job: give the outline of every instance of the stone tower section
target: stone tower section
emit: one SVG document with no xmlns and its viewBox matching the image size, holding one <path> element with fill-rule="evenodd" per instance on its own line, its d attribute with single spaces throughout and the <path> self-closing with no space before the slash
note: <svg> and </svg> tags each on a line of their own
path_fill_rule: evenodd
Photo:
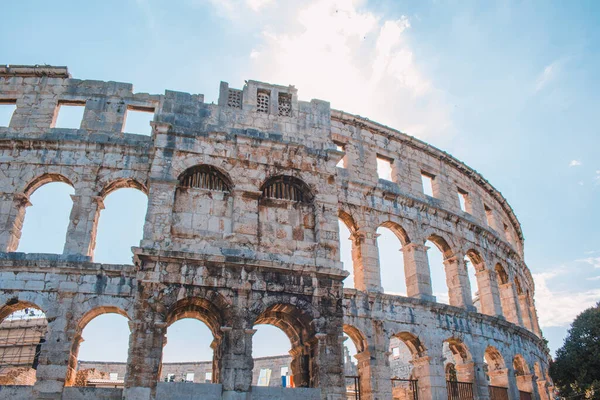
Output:
<svg viewBox="0 0 600 400">
<path fill-rule="evenodd" d="M 458 381 L 471 386 L 473 399 L 491 399 L 497 391 L 513 400 L 526 393 L 537 399 L 549 399 L 548 354 L 542 338 L 533 301 L 534 283 L 523 259 L 523 238 L 518 220 L 502 195 L 476 172 L 448 154 L 414 138 L 363 118 L 332 109 L 326 100 L 299 101 L 297 88 L 248 80 L 241 90 L 221 81 L 218 104 L 204 103 L 204 96 L 166 90 L 162 96 L 134 92 L 131 84 L 72 79 L 65 67 L 9 66 L 0 68 L 0 104 L 16 107 L 8 126 L 0 128 L 0 321 L 19 309 L 37 308 L 47 316 L 47 332 L 38 354 L 34 386 L 0 386 L 0 398 L 129 399 L 191 398 L 216 399 L 347 399 L 348 386 L 344 376 L 344 333 L 354 342 L 361 399 L 406 398 L 408 392 L 391 370 L 404 357 L 412 394 L 421 399 L 448 399 L 455 387 L 447 374 L 450 363 Z M 124 389 L 79 388 L 74 384 L 82 329 L 94 316 L 113 311 L 128 318 L 131 331 Z M 94 263 L 96 231 L 105 196 L 122 187 L 133 187 L 147 194 L 148 206 L 141 243 L 132 249 L 132 266 Z M 48 182 L 66 182 L 74 188 L 73 203 L 63 254 L 55 255 L 16 252 L 31 193 Z M 214 335 L 212 384 L 167 385 L 159 381 L 167 327 L 183 318 L 199 318 Z M 282 329 L 291 341 L 291 373 L 296 388 L 277 392 L 252 386 L 252 342 L 257 324 L 270 324 Z M 381 225 L 394 231 L 402 244 L 407 296 L 387 294 L 382 291 L 376 231 Z M 430 240 L 443 252 L 449 305 L 438 303 L 433 293 L 425 243 Z M 343 288 L 349 273 L 340 263 L 339 220 L 351 231 L 354 289 Z M 122 131 L 130 111 L 153 113 L 150 137 Z M 82 106 L 83 116 L 79 129 L 56 128 L 56 119 L 61 106 Z M 465 259 L 475 266 L 479 297 L 472 299 Z M 378 159 L 390 164 L 391 176 L 381 180 L 376 167 Z M 422 176 L 432 179 L 432 197 L 423 193 Z M 395 343 L 406 345 L 407 353 L 396 358 Z"/>
</svg>

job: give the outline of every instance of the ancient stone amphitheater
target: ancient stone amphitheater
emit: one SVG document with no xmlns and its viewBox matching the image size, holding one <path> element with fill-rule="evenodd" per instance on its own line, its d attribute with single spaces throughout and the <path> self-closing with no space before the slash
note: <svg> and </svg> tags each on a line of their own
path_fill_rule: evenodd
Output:
<svg viewBox="0 0 600 400">
<path fill-rule="evenodd" d="M 47 316 L 47 332 L 36 358 L 36 381 L 32 386 L 0 386 L 0 398 L 127 399 L 394 399 L 549 399 L 552 387 L 547 375 L 549 355 L 541 335 L 533 299 L 534 281 L 524 261 L 522 229 L 508 202 L 487 180 L 454 157 L 417 139 L 367 119 L 330 108 L 325 100 L 299 101 L 295 87 L 248 81 L 241 91 L 221 82 L 218 104 L 204 103 L 204 96 L 166 90 L 164 96 L 133 92 L 132 84 L 72 79 L 65 67 L 0 66 L 0 103 L 17 105 L 8 126 L 0 128 L 0 321 L 18 310 L 36 308 Z M 118 313 L 128 318 L 131 330 L 124 388 L 95 388 L 74 386 L 81 332 L 88 322 L 102 313 Z M 94 264 L 96 229 L 105 196 L 125 186 L 147 193 L 148 205 L 142 241 L 133 250 L 133 265 Z M 46 183 L 67 182 L 75 191 L 63 255 L 16 253 L 31 194 Z M 213 333 L 212 383 L 172 384 L 158 383 L 166 328 L 177 320 L 193 317 L 202 320 Z M 252 387 L 252 342 L 256 324 L 272 324 L 285 332 L 292 343 L 290 368 L 296 388 Z M 402 243 L 407 297 L 382 293 L 376 231 L 381 226 L 391 229 Z M 438 303 L 432 293 L 426 241 L 432 242 L 442 251 L 450 305 Z M 344 288 L 348 274 L 340 261 L 339 219 L 351 233 L 354 289 Z M 127 113 L 137 111 L 153 113 L 151 137 L 122 132 Z M 345 333 L 357 348 L 357 381 L 354 390 L 347 390 L 342 347 Z M 69 105 L 85 107 L 79 130 L 55 128 L 59 108 Z M 394 374 L 393 342 L 401 342 L 409 349 L 408 376 Z M 377 162 L 389 165 L 392 176 L 378 177 Z M 469 282 L 465 258 L 476 268 L 476 282 Z M 432 182 L 432 195 L 424 194 L 423 179 Z M 477 284 L 478 296 L 473 301 L 470 285 Z"/>
</svg>

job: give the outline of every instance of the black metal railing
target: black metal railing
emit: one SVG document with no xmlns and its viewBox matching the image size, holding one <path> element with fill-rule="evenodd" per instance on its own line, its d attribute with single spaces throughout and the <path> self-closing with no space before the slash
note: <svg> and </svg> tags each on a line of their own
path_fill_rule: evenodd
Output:
<svg viewBox="0 0 600 400">
<path fill-rule="evenodd" d="M 490 400 L 508 400 L 508 389 L 504 387 L 490 386 L 489 387 Z"/>
<path fill-rule="evenodd" d="M 404 390 L 406 394 L 405 398 L 407 399 L 418 400 L 418 381 L 416 380 L 406 379 L 392 378 L 392 391 L 394 392 L 398 390 L 397 388 L 401 388 L 400 390 Z"/>
<path fill-rule="evenodd" d="M 447 381 L 448 400 L 474 400 L 473 391 L 473 384 L 469 382 Z"/>
<path fill-rule="evenodd" d="M 522 400 L 532 400 L 532 394 L 528 392 L 520 391 L 519 392 L 519 399 Z"/>
<path fill-rule="evenodd" d="M 360 381 L 359 376 L 345 376 L 346 382 L 346 396 L 348 400 L 361 400 L 361 396 Z"/>
</svg>

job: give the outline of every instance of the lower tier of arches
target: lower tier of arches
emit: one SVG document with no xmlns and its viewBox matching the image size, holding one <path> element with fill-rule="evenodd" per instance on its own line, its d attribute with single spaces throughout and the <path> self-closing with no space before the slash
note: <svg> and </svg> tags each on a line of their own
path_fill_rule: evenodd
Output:
<svg viewBox="0 0 600 400">
<path fill-rule="evenodd" d="M 519 400 L 521 392 L 542 400 L 549 399 L 551 384 L 547 376 L 548 354 L 544 344 L 532 333 L 500 318 L 424 300 L 342 288 L 342 277 L 330 272 L 288 270 L 228 263 L 212 264 L 172 259 L 161 261 L 149 256 L 141 257 L 138 267 L 45 259 L 31 255 L 20 259 L 0 256 L 0 322 L 16 311 L 33 308 L 40 310 L 48 321 L 36 360 L 36 381 L 31 390 L 35 398 L 68 398 L 73 391 L 82 329 L 97 315 L 116 312 L 129 320 L 129 350 L 122 399 L 159 399 L 163 349 L 168 326 L 183 318 L 195 318 L 205 323 L 213 336 L 212 384 L 219 385 L 223 398 L 237 398 L 256 391 L 252 385 L 253 356 L 252 349 L 256 324 L 269 324 L 281 329 L 290 340 L 290 372 L 296 387 L 317 390 L 323 400 L 342 400 L 359 391 L 361 400 L 401 398 L 414 391 L 419 399 L 451 399 L 456 388 L 470 386 L 473 399 L 490 399 L 490 391 L 497 387 L 511 400 Z M 345 371 L 343 347 L 346 335 L 357 350 L 354 357 L 355 371 Z M 345 376 L 357 376 L 349 381 Z"/>
</svg>

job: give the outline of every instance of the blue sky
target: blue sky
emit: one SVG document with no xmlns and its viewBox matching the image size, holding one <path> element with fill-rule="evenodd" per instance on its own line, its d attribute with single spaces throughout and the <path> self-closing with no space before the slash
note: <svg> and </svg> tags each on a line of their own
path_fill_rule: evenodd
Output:
<svg viewBox="0 0 600 400">
<path fill-rule="evenodd" d="M 137 92 L 163 93 L 165 89 L 205 94 L 206 101 L 216 101 L 221 79 L 240 89 L 247 78 L 298 87 L 300 99 L 319 98 L 330 101 L 333 107 L 363 115 L 416 136 L 452 154 L 480 172 L 509 200 L 524 229 L 526 260 L 536 280 L 536 301 L 542 327 L 553 351 L 560 346 L 570 322 L 579 312 L 600 300 L 600 163 L 598 159 L 600 115 L 600 86 L 597 72 L 600 68 L 600 5 L 593 1 L 561 2 L 535 1 L 365 1 L 187 0 L 179 1 L 138 0 L 98 2 L 64 1 L 60 4 L 11 2 L 3 7 L 3 23 L 0 27 L 0 55 L 3 63 L 67 65 L 74 78 L 132 82 Z M 128 248 L 139 240 L 139 232 L 132 228 L 143 213 L 146 199 L 139 193 L 122 191 L 111 194 L 101 215 L 96 259 L 123 262 L 129 260 Z M 54 246 L 61 252 L 64 235 L 41 230 L 54 224 L 34 215 L 45 199 L 54 202 L 68 194 L 64 188 L 45 187 L 36 192 L 25 223 L 33 226 L 19 250 L 41 251 L 42 245 Z M 126 323 L 108 315 L 105 323 L 92 321 L 80 354 L 81 358 L 96 358 L 108 351 L 93 344 L 92 337 L 116 333 L 112 320 L 121 323 L 126 334 Z M 384 275 L 393 276 L 397 270 L 399 243 L 384 235 L 380 241 Z M 285 343 L 285 339 L 267 340 L 277 333 L 259 331 L 256 340 L 265 335 L 267 344 L 254 346 L 261 354 L 278 350 L 268 343 Z M 196 326 L 191 323 L 182 333 L 181 343 Z M 200 352 L 205 345 L 194 338 L 193 342 Z M 387 291 L 402 292 L 402 287 L 386 287 Z M 178 342 L 171 335 L 168 346 Z"/>
</svg>

